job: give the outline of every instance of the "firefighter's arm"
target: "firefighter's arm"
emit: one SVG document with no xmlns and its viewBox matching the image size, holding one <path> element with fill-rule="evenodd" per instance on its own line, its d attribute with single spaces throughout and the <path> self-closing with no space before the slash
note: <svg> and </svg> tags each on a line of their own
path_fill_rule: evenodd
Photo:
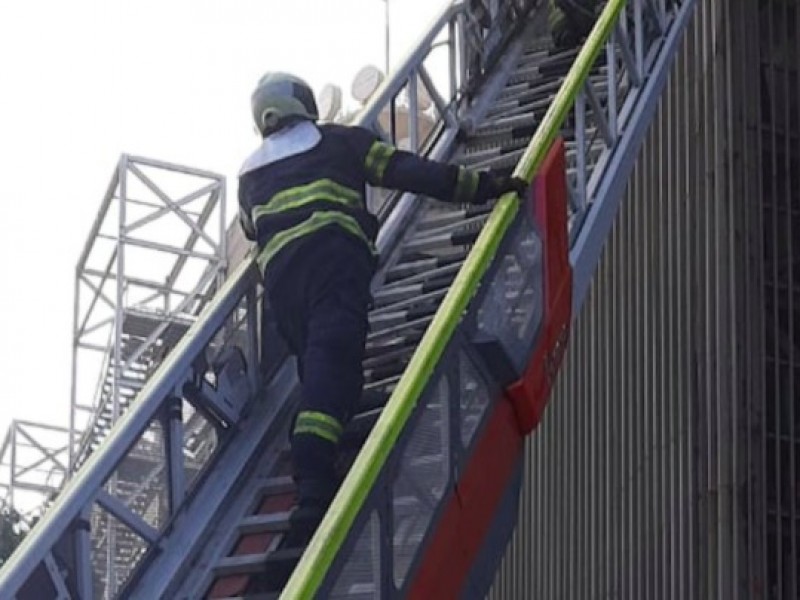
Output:
<svg viewBox="0 0 800 600">
<path fill-rule="evenodd" d="M 442 201 L 464 204 L 482 204 L 511 190 L 521 194 L 527 185 L 522 180 L 500 176 L 490 171 L 479 172 L 455 165 L 436 162 L 396 148 L 376 139 L 370 145 L 365 157 L 365 170 L 370 184 L 387 188 L 424 194 Z"/>
</svg>

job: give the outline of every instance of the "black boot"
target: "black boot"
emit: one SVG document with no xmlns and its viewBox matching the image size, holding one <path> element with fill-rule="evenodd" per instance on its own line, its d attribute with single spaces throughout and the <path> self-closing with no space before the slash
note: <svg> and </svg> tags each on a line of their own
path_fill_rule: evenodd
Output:
<svg viewBox="0 0 800 600">
<path fill-rule="evenodd" d="M 291 450 L 295 481 L 297 486 L 297 506 L 290 517 L 290 528 L 284 540 L 283 547 L 304 547 L 310 540 L 328 508 L 338 488 L 338 479 L 335 467 L 337 452 L 337 445 L 321 437 L 310 434 L 294 434 Z"/>
</svg>

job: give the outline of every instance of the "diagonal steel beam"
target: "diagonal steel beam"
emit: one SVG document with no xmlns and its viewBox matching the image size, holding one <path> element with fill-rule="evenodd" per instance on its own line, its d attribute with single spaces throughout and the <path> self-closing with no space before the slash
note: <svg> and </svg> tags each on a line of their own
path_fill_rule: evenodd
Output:
<svg viewBox="0 0 800 600">
<path fill-rule="evenodd" d="M 220 184 L 211 194 L 198 220 L 198 224 L 200 228 L 204 228 L 208 222 L 218 201 L 222 201 L 225 192 L 224 185 Z M 166 279 L 165 286 L 170 288 L 174 286 L 187 260 L 186 256 L 180 256 L 171 270 Z M 193 230 L 190 234 L 184 246 L 185 251 L 193 248 L 199 237 Z M 216 251 L 223 255 L 218 258 L 223 261 L 227 259 L 223 251 L 225 244 L 224 233 L 222 233 L 219 246 L 214 247 Z M 224 223 L 222 228 L 224 229 Z"/>
<path fill-rule="evenodd" d="M 176 215 L 192 230 L 205 240 L 212 248 L 216 248 L 215 242 L 204 232 L 200 229 L 196 223 L 186 216 L 169 196 L 164 192 L 145 174 L 134 163 L 128 163 L 128 170 L 132 173 L 154 194 L 173 210 Z"/>
<path fill-rule="evenodd" d="M 193 192 L 174 202 L 175 207 L 182 207 L 215 191 L 219 186 L 219 182 L 213 182 Z M 172 212 L 173 208 L 168 207 L 160 207 L 155 211 L 128 225 L 126 230 L 131 231 L 154 221 L 163 216 Z M 187 211 L 180 211 L 185 215 Z"/>
<path fill-rule="evenodd" d="M 129 357 L 123 365 L 123 369 L 129 369 L 134 362 L 139 359 L 144 352 L 156 341 L 172 323 L 167 319 L 158 326 L 156 328 Z M 179 313 L 198 295 L 200 290 L 210 283 L 217 274 L 213 271 L 208 271 L 194 289 L 192 294 L 181 301 L 181 302 L 171 314 L 175 314 Z"/>
<path fill-rule="evenodd" d="M 101 294 L 99 290 L 101 289 L 107 279 L 111 269 L 117 257 L 117 247 L 113 251 L 108 264 L 97 288 L 92 285 L 85 279 L 83 275 L 79 275 L 79 279 L 96 292 L 86 311 L 82 322 L 75 335 L 75 339 L 82 337 L 91 315 Z M 109 299 L 104 296 L 104 300 L 110 305 L 113 310 L 118 309 Z"/>
</svg>

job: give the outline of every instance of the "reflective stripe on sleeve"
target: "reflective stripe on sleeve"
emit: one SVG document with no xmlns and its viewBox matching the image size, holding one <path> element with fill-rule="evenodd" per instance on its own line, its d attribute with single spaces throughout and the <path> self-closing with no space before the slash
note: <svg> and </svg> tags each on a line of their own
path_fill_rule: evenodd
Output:
<svg viewBox="0 0 800 600">
<path fill-rule="evenodd" d="M 365 168 L 372 179 L 378 186 L 382 183 L 385 171 L 391 158 L 395 151 L 395 147 L 379 141 L 375 141 L 370 148 L 365 160 Z"/>
<path fill-rule="evenodd" d="M 457 181 L 453 201 L 457 203 L 469 203 L 473 201 L 479 184 L 479 174 L 465 168 L 459 167 Z"/>
<path fill-rule="evenodd" d="M 343 431 L 343 426 L 338 420 L 324 413 L 313 411 L 302 411 L 298 413 L 293 432 L 293 434 L 310 434 L 319 436 L 335 444 L 338 443 Z"/>
</svg>

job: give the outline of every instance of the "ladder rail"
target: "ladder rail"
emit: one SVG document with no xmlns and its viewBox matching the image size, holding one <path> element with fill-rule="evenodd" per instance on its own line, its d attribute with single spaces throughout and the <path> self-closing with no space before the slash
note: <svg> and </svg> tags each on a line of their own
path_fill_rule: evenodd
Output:
<svg viewBox="0 0 800 600">
<path fill-rule="evenodd" d="M 13 598 L 40 563 L 51 554 L 51 550 L 85 508 L 93 503 L 106 482 L 159 413 L 174 391 L 183 381 L 197 356 L 206 346 L 254 283 L 256 275 L 249 262 L 244 262 L 233 274 L 205 310 L 203 315 L 189 330 L 143 388 L 139 399 L 114 427 L 100 448 L 88 458 L 85 464 L 66 485 L 42 519 L 25 539 L 0 572 L 0 596 Z"/>
</svg>

